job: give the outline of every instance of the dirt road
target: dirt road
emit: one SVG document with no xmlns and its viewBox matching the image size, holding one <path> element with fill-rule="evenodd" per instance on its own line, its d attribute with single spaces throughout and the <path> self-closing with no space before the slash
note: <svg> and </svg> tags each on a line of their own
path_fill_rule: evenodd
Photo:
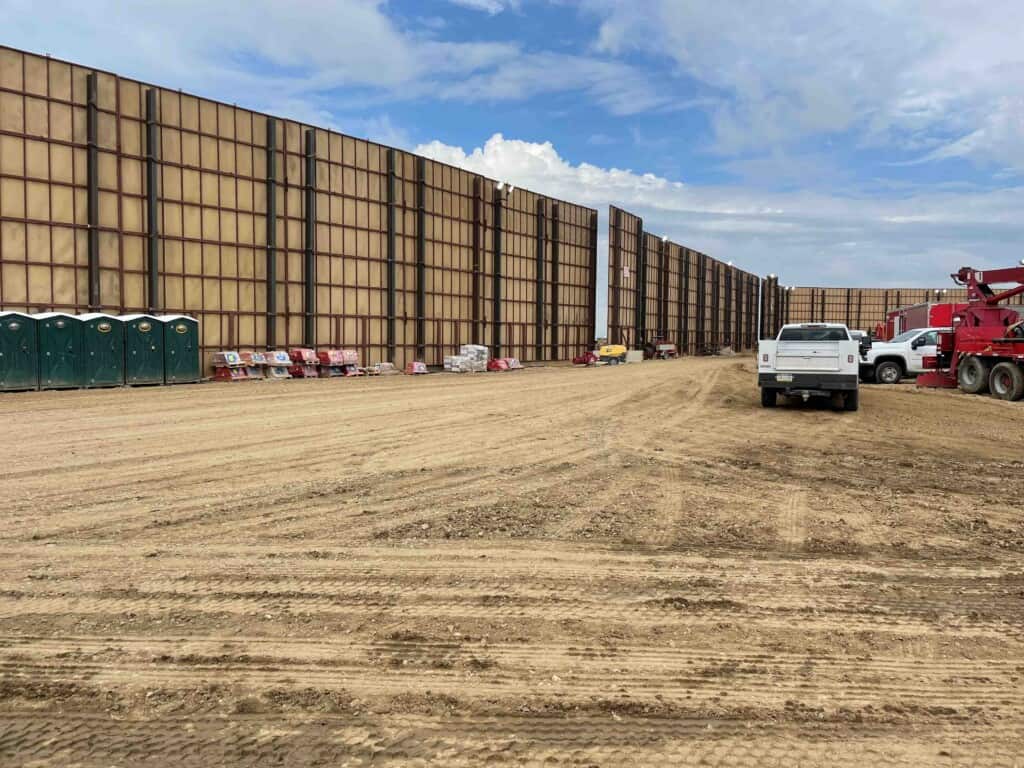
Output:
<svg viewBox="0 0 1024 768">
<path fill-rule="evenodd" d="M 700 359 L 591 370 L 535 369 L 510 374 L 226 385 L 0 396 L 4 449 L 0 494 L 0 766 L 541 765 L 903 766 L 1024 766 L 1024 407 L 906 386 L 866 390 L 857 415 L 803 408 L 760 409 L 752 359 Z"/>
</svg>

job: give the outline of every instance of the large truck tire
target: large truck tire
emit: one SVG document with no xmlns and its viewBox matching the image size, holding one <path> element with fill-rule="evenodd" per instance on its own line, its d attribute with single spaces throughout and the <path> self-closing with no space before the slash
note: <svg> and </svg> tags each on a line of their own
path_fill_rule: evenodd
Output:
<svg viewBox="0 0 1024 768">
<path fill-rule="evenodd" d="M 845 393 L 844 404 L 845 411 L 856 412 L 859 408 L 859 390 L 853 390 Z"/>
<path fill-rule="evenodd" d="M 892 361 L 885 361 L 875 367 L 875 381 L 879 384 L 896 384 L 900 382 L 903 377 L 904 373 L 902 366 L 898 362 Z"/>
<path fill-rule="evenodd" d="M 1024 398 L 1024 369 L 1012 362 L 1001 362 L 993 367 L 989 377 L 989 388 L 992 395 L 998 398 L 1009 401 L 1018 401 Z"/>
<path fill-rule="evenodd" d="M 958 368 L 958 382 L 960 389 L 969 394 L 980 394 L 986 392 L 989 386 L 989 373 L 988 366 L 979 358 L 975 356 L 967 356 L 961 362 Z"/>
<path fill-rule="evenodd" d="M 761 388 L 761 402 L 763 407 L 768 408 L 773 408 L 777 406 L 777 392 L 775 389 L 765 388 Z"/>
</svg>

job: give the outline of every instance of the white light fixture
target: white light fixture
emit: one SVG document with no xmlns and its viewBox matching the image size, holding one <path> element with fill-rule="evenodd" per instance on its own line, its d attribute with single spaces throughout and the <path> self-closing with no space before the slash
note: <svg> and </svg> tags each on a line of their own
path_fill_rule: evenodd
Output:
<svg viewBox="0 0 1024 768">
<path fill-rule="evenodd" d="M 663 244 L 668 242 L 668 240 L 667 236 L 663 236 L 662 238 L 662 242 Z"/>
<path fill-rule="evenodd" d="M 508 194 L 510 195 L 514 192 L 515 188 L 515 186 L 511 184 L 509 184 L 508 189 Z"/>
<path fill-rule="evenodd" d="M 731 267 L 733 266 L 733 262 L 732 261 L 728 261 L 727 264 L 727 266 Z"/>
<path fill-rule="evenodd" d="M 775 279 L 777 275 L 773 274 L 769 274 L 768 277 L 768 279 Z"/>
<path fill-rule="evenodd" d="M 504 188 L 504 182 L 498 182 L 496 186 L 497 191 L 501 192 Z"/>
</svg>

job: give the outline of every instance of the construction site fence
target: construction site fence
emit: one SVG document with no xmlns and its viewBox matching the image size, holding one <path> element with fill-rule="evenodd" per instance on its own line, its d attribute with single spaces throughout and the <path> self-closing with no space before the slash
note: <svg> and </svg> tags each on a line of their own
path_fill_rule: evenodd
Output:
<svg viewBox="0 0 1024 768">
<path fill-rule="evenodd" d="M 683 354 L 713 353 L 726 346 L 738 351 L 752 349 L 760 335 L 760 280 L 757 276 L 645 230 L 643 218 L 612 205 L 609 212 L 608 330 L 610 342 L 638 347 L 660 340 L 676 344 Z"/>
<path fill-rule="evenodd" d="M 218 349 L 341 346 L 360 349 L 364 362 L 420 360 L 436 366 L 463 343 L 487 344 L 493 353 L 533 361 L 567 359 L 589 348 L 594 336 L 597 271 L 597 210 L 499 182 L 397 149 L 47 57 L 0 47 L 0 310 L 183 314 L 198 318 L 205 364 Z"/>
<path fill-rule="evenodd" d="M 889 312 L 909 306 L 926 303 L 961 303 L 967 300 L 966 288 L 832 288 L 779 286 L 777 277 L 765 280 L 767 315 L 765 328 L 773 335 L 784 323 L 842 323 L 853 329 L 871 332 L 884 323 Z"/>
</svg>

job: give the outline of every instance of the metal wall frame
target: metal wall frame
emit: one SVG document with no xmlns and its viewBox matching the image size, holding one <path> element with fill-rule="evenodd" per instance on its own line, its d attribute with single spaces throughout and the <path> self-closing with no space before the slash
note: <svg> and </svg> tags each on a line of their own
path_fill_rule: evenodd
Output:
<svg viewBox="0 0 1024 768">
<path fill-rule="evenodd" d="M 683 353 L 698 354 L 716 350 L 728 344 L 742 350 L 753 347 L 757 314 L 742 307 L 756 307 L 758 283 L 756 276 L 643 230 L 643 221 L 637 216 L 612 205 L 609 212 L 609 308 L 608 319 L 609 341 L 635 347 L 662 336 L 675 343 Z M 645 259 L 644 254 L 653 252 L 654 258 Z M 739 331 L 747 323 L 745 335 Z"/>
<path fill-rule="evenodd" d="M 180 312 L 198 317 L 205 359 L 218 349 L 341 345 L 359 350 L 363 362 L 423 360 L 436 366 L 463 343 L 498 339 L 501 351 L 527 360 L 570 357 L 587 349 L 592 341 L 596 288 L 596 210 L 519 189 L 507 193 L 502 212 L 493 203 L 496 180 L 356 138 L 49 58 L 0 46 L 0 308 L 27 311 Z"/>
</svg>

